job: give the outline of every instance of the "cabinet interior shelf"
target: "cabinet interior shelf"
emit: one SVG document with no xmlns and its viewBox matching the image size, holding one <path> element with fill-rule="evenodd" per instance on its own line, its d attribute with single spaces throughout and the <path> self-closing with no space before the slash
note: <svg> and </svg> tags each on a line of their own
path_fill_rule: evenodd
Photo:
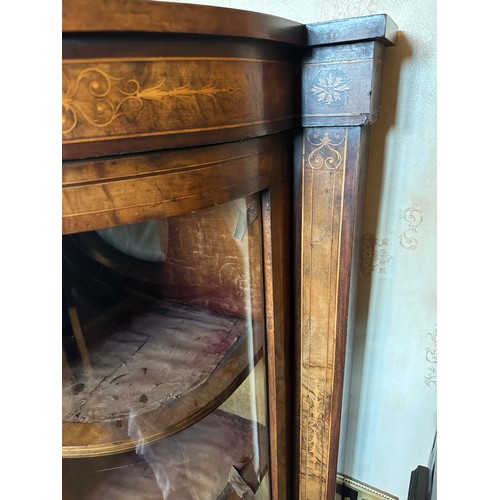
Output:
<svg viewBox="0 0 500 500">
<path fill-rule="evenodd" d="M 263 355 L 262 336 L 262 325 L 197 307 L 165 300 L 159 300 L 111 332 L 98 336 L 94 335 L 85 356 L 76 363 L 64 362 L 63 379 L 63 458 L 94 457 L 125 452 L 136 449 L 139 444 L 152 443 L 178 432 L 203 418 L 225 401 L 243 381 Z"/>
</svg>

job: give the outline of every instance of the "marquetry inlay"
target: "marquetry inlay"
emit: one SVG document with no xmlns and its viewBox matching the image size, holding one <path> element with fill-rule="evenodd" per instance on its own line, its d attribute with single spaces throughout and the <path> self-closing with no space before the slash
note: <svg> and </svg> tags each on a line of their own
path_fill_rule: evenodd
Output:
<svg viewBox="0 0 500 500">
<path fill-rule="evenodd" d="M 315 170 L 325 168 L 329 170 L 336 170 L 342 164 L 343 160 L 342 145 L 345 141 L 345 135 L 337 131 L 331 132 L 326 131 L 322 132 L 316 130 L 309 133 L 307 137 L 309 145 L 312 149 L 307 156 L 307 162 L 309 167 Z"/>
<path fill-rule="evenodd" d="M 322 103 L 325 105 L 331 105 L 332 103 L 336 103 L 343 100 L 350 89 L 348 83 L 349 77 L 344 72 L 338 71 L 329 71 L 326 76 L 318 74 L 315 82 L 311 88 L 311 91 L 316 98 L 318 102 Z"/>
<path fill-rule="evenodd" d="M 166 75 L 162 76 L 157 83 L 144 87 L 133 73 L 116 77 L 97 67 L 89 67 L 81 70 L 71 81 L 64 69 L 62 75 L 63 79 L 62 116 L 63 136 L 67 135 L 77 128 L 81 120 L 92 126 L 102 128 L 110 126 L 118 117 L 122 116 L 130 118 L 134 115 L 139 115 L 144 109 L 146 101 L 159 106 L 166 113 L 170 112 L 175 101 L 180 100 L 195 106 L 198 98 L 209 98 L 216 102 L 218 94 L 232 94 L 241 90 L 235 87 L 218 87 L 210 82 L 198 88 L 193 87 L 190 80 L 184 85 L 169 86 Z"/>
<path fill-rule="evenodd" d="M 265 85 L 266 80 L 281 85 L 289 72 L 289 64 L 278 61 L 231 58 L 163 58 L 63 60 L 62 79 L 62 143 L 67 144 L 138 137 L 143 137 L 253 125 L 262 123 L 270 119 L 289 119 L 291 101 L 287 91 L 273 96 L 273 107 L 264 106 L 262 96 L 274 91 Z"/>
<path fill-rule="evenodd" d="M 379 76 L 381 67 L 380 48 L 375 41 L 360 44 L 327 46 L 315 48 L 310 58 L 303 67 L 303 73 L 304 89 L 302 97 L 302 112 L 306 126 L 361 125 L 375 119 L 378 112 L 380 95 L 377 87 L 372 84 Z"/>
<path fill-rule="evenodd" d="M 301 468 L 300 499 L 325 499 L 329 465 L 332 410 L 331 405 L 335 376 L 334 369 L 340 253 L 342 233 L 342 215 L 346 166 L 347 128 L 319 128 L 310 130 L 303 138 L 302 193 L 302 239 L 301 260 L 302 264 L 301 315 L 301 346 L 300 357 L 301 377 L 300 454 Z"/>
</svg>

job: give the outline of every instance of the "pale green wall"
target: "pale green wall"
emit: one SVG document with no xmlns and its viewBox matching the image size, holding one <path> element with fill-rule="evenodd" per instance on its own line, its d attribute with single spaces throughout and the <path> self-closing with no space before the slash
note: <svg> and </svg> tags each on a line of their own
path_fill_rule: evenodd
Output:
<svg viewBox="0 0 500 500">
<path fill-rule="evenodd" d="M 362 249 L 359 265 L 358 304 L 355 324 L 351 322 L 351 335 L 348 350 L 348 367 L 344 434 L 341 449 L 340 471 L 362 481 L 405 499 L 407 495 L 410 472 L 419 464 L 427 465 L 436 426 L 436 265 L 436 0 L 340 0 L 336 1 L 304 0 L 210 0 L 189 2 L 265 12 L 305 23 L 386 12 L 397 23 L 400 33 L 397 46 L 385 51 L 384 86 L 381 117 L 372 127 L 366 208 L 364 218 Z"/>
</svg>

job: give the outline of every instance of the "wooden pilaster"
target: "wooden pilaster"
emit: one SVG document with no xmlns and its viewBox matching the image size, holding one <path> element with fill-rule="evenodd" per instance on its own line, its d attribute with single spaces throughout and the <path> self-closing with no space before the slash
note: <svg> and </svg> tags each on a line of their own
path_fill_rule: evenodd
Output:
<svg viewBox="0 0 500 500">
<path fill-rule="evenodd" d="M 351 272 L 352 257 L 357 244 L 356 225 L 364 195 L 369 132 L 369 125 L 379 116 L 381 71 L 384 45 L 394 45 L 397 30 L 393 22 L 385 14 L 361 18 L 308 25 L 310 51 L 304 59 L 302 67 L 302 132 L 296 143 L 295 164 L 295 220 L 297 249 L 296 264 L 296 303 L 298 380 L 296 394 L 297 412 L 297 497 L 301 500 L 334 500 L 336 478 L 350 285 L 355 276 Z"/>
</svg>

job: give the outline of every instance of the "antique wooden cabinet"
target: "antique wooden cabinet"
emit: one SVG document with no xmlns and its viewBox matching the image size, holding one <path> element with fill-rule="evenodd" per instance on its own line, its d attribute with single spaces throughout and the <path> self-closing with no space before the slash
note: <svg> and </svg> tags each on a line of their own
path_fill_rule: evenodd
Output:
<svg viewBox="0 0 500 500">
<path fill-rule="evenodd" d="M 356 219 L 362 199 L 369 124 L 378 116 L 383 48 L 395 42 L 396 28 L 386 15 L 305 25 L 267 15 L 228 9 L 138 0 L 63 0 L 62 116 L 63 198 L 63 375 L 62 404 L 63 499 L 191 499 L 260 498 L 313 500 L 334 497 L 352 255 L 355 250 Z"/>
</svg>

